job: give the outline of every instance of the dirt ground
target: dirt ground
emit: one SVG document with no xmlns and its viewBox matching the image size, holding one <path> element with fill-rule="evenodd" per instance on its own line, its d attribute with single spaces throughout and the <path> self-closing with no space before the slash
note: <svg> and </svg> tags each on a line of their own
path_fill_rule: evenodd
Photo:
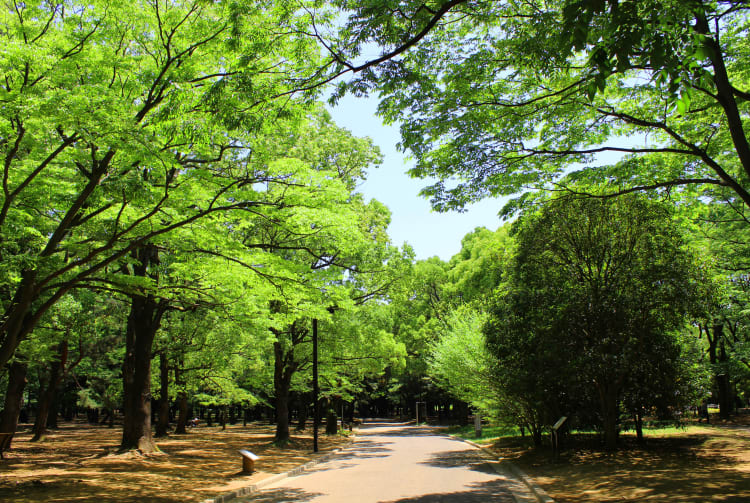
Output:
<svg viewBox="0 0 750 503">
<path fill-rule="evenodd" d="M 257 482 L 274 474 L 284 472 L 312 460 L 312 433 L 309 429 L 301 435 L 293 431 L 292 441 L 287 448 L 281 449 L 272 444 L 274 428 L 266 424 L 251 423 L 247 427 L 227 425 L 227 429 L 201 426 L 191 429 L 187 435 L 175 435 L 156 441 L 162 453 L 144 457 L 135 453 L 117 454 L 121 429 L 79 424 L 65 424 L 58 430 L 51 431 L 45 442 L 30 443 L 31 433 L 20 432 L 14 438 L 11 450 L 4 453 L 6 460 L 0 460 L 0 501 L 11 503 L 48 502 L 132 502 L 145 503 L 196 502 Z M 260 456 L 254 475 L 242 475 L 240 449 L 247 449 Z M 320 455 L 346 444 L 349 440 L 342 436 L 328 437 L 320 432 Z"/>
<path fill-rule="evenodd" d="M 750 427 L 741 424 L 702 426 L 698 425 L 657 436 L 646 434 L 646 445 L 638 445 L 633 435 L 625 434 L 621 436 L 621 447 L 613 453 L 602 452 L 598 438 L 580 438 L 562 453 L 560 461 L 553 464 L 551 449 L 533 450 L 518 441 L 501 441 L 493 446 L 493 450 L 501 456 L 510 459 L 529 475 L 558 503 L 598 502 L 629 502 L 636 501 L 694 503 L 719 502 L 750 503 Z"/>
</svg>

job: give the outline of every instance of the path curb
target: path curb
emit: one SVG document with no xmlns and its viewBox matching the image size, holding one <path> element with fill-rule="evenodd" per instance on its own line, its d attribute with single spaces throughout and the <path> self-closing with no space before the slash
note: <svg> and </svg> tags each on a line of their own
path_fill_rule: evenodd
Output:
<svg viewBox="0 0 750 503">
<path fill-rule="evenodd" d="M 306 463 L 286 472 L 274 475 L 247 486 L 215 497 L 202 500 L 201 503 L 224 503 L 242 497 L 254 495 L 262 489 L 286 478 L 293 476 L 298 475 L 320 463 L 327 461 L 332 457 L 351 445 L 354 441 L 354 439 L 345 446 L 338 448 Z"/>
<path fill-rule="evenodd" d="M 537 503 L 555 503 L 555 501 L 524 472 L 513 463 L 499 456 L 488 447 L 456 436 L 450 435 L 451 437 L 469 444 L 477 448 L 487 456 L 498 461 L 499 465 L 491 465 L 500 475 L 509 476 L 504 471 L 510 472 L 510 476 L 519 480 L 525 485 L 534 497 Z M 514 498 L 519 502 L 525 502 L 529 499 L 519 494 L 511 488 Z"/>
</svg>

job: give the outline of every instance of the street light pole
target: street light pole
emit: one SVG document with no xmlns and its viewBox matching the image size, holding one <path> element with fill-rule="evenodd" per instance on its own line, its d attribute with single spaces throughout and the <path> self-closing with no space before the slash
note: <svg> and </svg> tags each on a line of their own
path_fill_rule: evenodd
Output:
<svg viewBox="0 0 750 503">
<path fill-rule="evenodd" d="M 313 408 L 313 412 L 314 416 L 313 421 L 313 451 L 317 453 L 318 451 L 318 439 L 319 417 L 319 394 L 318 371 L 318 320 L 313 318 L 312 323 L 313 360 L 313 397 L 314 401 Z"/>
<path fill-rule="evenodd" d="M 426 402 L 421 401 L 417 401 L 416 404 L 416 426 L 420 425 L 419 424 L 419 406 L 420 404 L 424 404 L 426 409 L 426 403 Z M 426 410 L 425 411 L 425 417 L 426 415 Z"/>
</svg>

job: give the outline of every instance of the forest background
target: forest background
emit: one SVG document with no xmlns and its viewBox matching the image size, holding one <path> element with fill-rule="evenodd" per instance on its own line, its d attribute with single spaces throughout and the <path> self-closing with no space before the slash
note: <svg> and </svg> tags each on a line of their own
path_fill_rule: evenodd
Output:
<svg viewBox="0 0 750 503">
<path fill-rule="evenodd" d="M 626 419 L 642 434 L 643 417 L 680 418 L 690 406 L 716 402 L 725 418 L 750 397 L 750 340 L 747 327 L 748 146 L 747 8 L 743 2 L 472 2 L 242 2 L 14 2 L 3 8 L 0 146 L 4 164 L 0 218 L 0 295 L 4 311 L 0 328 L 0 389 L 5 393 L 0 432 L 14 432 L 23 413 L 34 412 L 34 440 L 44 440 L 46 429 L 85 410 L 93 420 L 122 421 L 121 450 L 155 451 L 154 435 L 185 431 L 189 416 L 274 416 L 277 443 L 288 441 L 291 416 L 304 424 L 313 406 L 311 379 L 313 319 L 320 330 L 320 395 L 328 417 L 362 415 L 412 414 L 416 402 L 426 402 L 432 415 L 465 420 L 469 408 L 530 433 L 537 444 L 561 414 L 577 427 L 599 429 L 606 448 L 613 448 Z M 398 248 L 388 239 L 389 210 L 376 200 L 365 200 L 356 187 L 381 157 L 377 146 L 335 125 L 319 100 L 329 94 L 333 102 L 346 94 L 378 94 L 383 119 L 401 123 L 402 147 L 416 160 L 411 175 L 432 180 L 423 192 L 437 211 L 452 211 L 489 196 L 515 195 L 502 214 L 518 218 L 495 231 L 480 228 L 464 237 L 461 252 L 449 260 L 416 260 L 409 246 Z M 618 153 L 616 161 L 602 163 L 601 152 Z M 362 57 L 375 46 L 378 57 Z"/>
</svg>

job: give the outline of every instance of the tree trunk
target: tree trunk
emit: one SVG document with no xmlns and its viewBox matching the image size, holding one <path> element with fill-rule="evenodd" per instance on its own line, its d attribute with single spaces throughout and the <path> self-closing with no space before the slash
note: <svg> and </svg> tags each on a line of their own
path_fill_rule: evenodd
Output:
<svg viewBox="0 0 750 503">
<path fill-rule="evenodd" d="M 188 418 L 188 410 L 187 393 L 184 391 L 179 391 L 177 396 L 179 413 L 178 414 L 177 423 L 175 431 L 176 434 L 186 434 L 188 430 L 186 430 Z"/>
<path fill-rule="evenodd" d="M 289 410 L 290 392 L 292 377 L 297 368 L 297 364 L 294 360 L 294 347 L 285 352 L 280 342 L 274 342 L 274 382 L 276 429 L 275 442 L 286 442 L 290 439 L 289 425 L 290 417 Z M 280 338 L 280 333 L 276 335 Z"/>
<path fill-rule="evenodd" d="M 58 420 L 59 418 L 59 410 L 61 403 L 61 397 L 64 390 L 60 388 L 62 381 L 67 374 L 67 372 L 61 379 L 54 391 L 47 418 L 47 422 L 46 426 L 48 430 L 51 429 L 55 429 L 59 428 Z"/>
<path fill-rule="evenodd" d="M 296 428 L 297 431 L 302 431 L 306 428 L 306 423 L 309 417 L 309 412 L 308 393 L 301 393 L 299 396 L 299 411 L 298 420 Z"/>
<path fill-rule="evenodd" d="M 169 422 L 169 372 L 168 361 L 165 350 L 159 354 L 160 376 L 160 396 L 158 404 L 158 417 L 155 434 L 156 437 L 163 437 L 168 436 Z"/>
<path fill-rule="evenodd" d="M 187 428 L 189 411 L 187 393 L 185 390 L 185 383 L 183 370 L 184 366 L 184 359 L 181 354 L 178 358 L 174 373 L 175 383 L 177 390 L 178 414 L 177 423 L 175 431 L 176 434 L 187 434 Z"/>
<path fill-rule="evenodd" d="M 18 423 L 18 419 L 21 411 L 23 399 L 23 392 L 27 381 L 26 376 L 27 368 L 27 364 L 19 361 L 15 361 L 10 365 L 7 390 L 5 396 L 3 412 L 0 418 L 0 432 L 7 433 L 15 433 Z M 10 442 L 6 447 L 10 449 Z"/>
<path fill-rule="evenodd" d="M 151 431 L 151 348 L 164 311 L 162 306 L 153 297 L 132 296 L 131 309 L 126 328 L 126 352 L 123 368 L 123 410 L 124 414 L 123 433 L 120 450 L 136 449 L 143 453 L 150 453 L 156 450 Z"/>
<path fill-rule="evenodd" d="M 642 407 L 638 407 L 634 414 L 634 421 L 637 437 L 637 443 L 643 443 L 643 427 L 642 429 L 643 424 Z"/>
<path fill-rule="evenodd" d="M 617 395 L 613 390 L 611 386 L 606 386 L 597 384 L 597 388 L 599 393 L 600 403 L 600 411 L 602 416 L 605 450 L 615 450 L 617 445 L 617 424 L 619 416 L 618 410 Z"/>
<path fill-rule="evenodd" d="M 43 440 L 46 434 L 50 409 L 55 398 L 55 393 L 63 376 L 63 358 L 58 358 L 52 364 L 46 385 L 40 394 L 39 398 L 37 414 L 33 430 L 32 442 Z M 58 351 L 61 354 L 66 351 L 67 343 L 61 343 Z"/>
<path fill-rule="evenodd" d="M 149 295 L 131 295 L 131 307 L 126 326 L 126 352 L 123 364 L 123 410 L 124 414 L 123 433 L 120 450 L 136 449 L 143 453 L 150 453 L 157 450 L 152 438 L 151 425 L 151 365 L 153 341 L 161 323 L 162 318 L 168 303 Z M 148 268 L 159 263 L 158 250 L 154 245 L 145 245 L 133 252 L 138 263 L 133 265 L 133 275 L 138 277 L 155 276 Z"/>
<path fill-rule="evenodd" d="M 469 409 L 467 403 L 463 401 L 459 401 L 456 405 L 457 413 L 458 424 L 461 426 L 466 426 L 468 423 L 468 415 Z"/>
<path fill-rule="evenodd" d="M 534 446 L 537 447 L 541 447 L 542 443 L 542 430 L 541 425 L 535 423 L 529 425 Z"/>
<path fill-rule="evenodd" d="M 719 411 L 719 415 L 721 419 L 729 419 L 732 413 L 734 408 L 731 384 L 728 374 L 724 373 L 716 376 L 716 381 L 718 393 Z"/>
<path fill-rule="evenodd" d="M 19 345 L 33 329 L 39 318 L 32 313 L 32 306 L 37 294 L 35 293 L 38 286 L 36 282 L 38 272 L 31 270 L 21 272 L 21 280 L 16 288 L 12 301 L 8 304 L 8 308 L 1 318 L 0 329 L 0 369 L 4 368 L 11 359 Z"/>
<path fill-rule="evenodd" d="M 335 435 L 338 433 L 337 418 L 334 401 L 329 399 L 328 402 L 326 418 L 326 435 Z"/>
<path fill-rule="evenodd" d="M 718 396 L 720 411 L 720 418 L 725 420 L 730 418 L 734 408 L 734 403 L 732 389 L 730 381 L 730 377 L 725 370 L 723 373 L 716 376 L 718 392 Z M 725 342 L 724 338 L 722 338 L 719 345 L 719 361 L 723 363 L 728 361 Z"/>
</svg>

